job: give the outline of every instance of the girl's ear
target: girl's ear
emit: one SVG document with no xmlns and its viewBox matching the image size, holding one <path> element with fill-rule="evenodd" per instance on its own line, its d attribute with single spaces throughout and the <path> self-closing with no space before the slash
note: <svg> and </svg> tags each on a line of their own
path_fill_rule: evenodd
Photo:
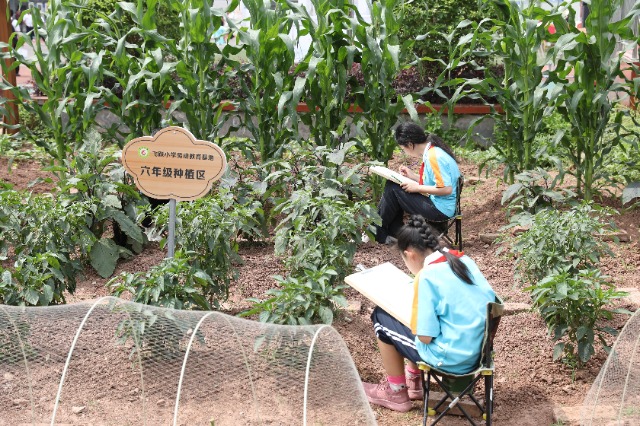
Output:
<svg viewBox="0 0 640 426">
<path fill-rule="evenodd" d="M 410 249 L 405 249 L 403 252 L 403 257 L 408 260 L 413 261 L 415 258 L 417 254 L 416 251 L 409 248 Z"/>
</svg>

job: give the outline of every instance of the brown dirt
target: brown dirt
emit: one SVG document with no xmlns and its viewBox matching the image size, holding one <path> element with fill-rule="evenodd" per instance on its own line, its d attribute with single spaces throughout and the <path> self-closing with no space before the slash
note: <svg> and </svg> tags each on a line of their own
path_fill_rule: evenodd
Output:
<svg viewBox="0 0 640 426">
<path fill-rule="evenodd" d="M 38 161 L 33 160 L 23 161 L 10 161 L 5 157 L 0 157 L 0 182 L 4 182 L 13 185 L 15 189 L 27 189 L 37 193 L 41 193 L 52 190 L 52 184 L 44 182 L 37 182 L 38 179 L 54 178 L 51 173 L 42 171 L 42 164 Z"/>
<path fill-rule="evenodd" d="M 561 363 L 554 363 L 551 358 L 553 344 L 539 315 L 527 312 L 503 318 L 496 340 L 495 425 L 548 425 L 553 423 L 553 409 L 555 405 L 571 406 L 580 404 L 596 376 L 606 356 L 601 349 L 586 367 L 572 376 L 572 371 Z M 496 247 L 484 243 L 478 238 L 481 233 L 496 232 L 506 223 L 505 213 L 500 204 L 501 193 L 507 187 L 499 180 L 500 172 L 496 171 L 485 180 L 473 185 L 467 184 L 462 194 L 463 226 L 463 237 L 466 253 L 476 261 L 496 291 L 505 301 L 530 303 L 530 297 L 514 283 L 512 263 L 496 254 Z M 348 288 L 346 292 L 348 299 L 362 302 L 361 312 L 345 312 L 334 324 L 348 347 L 363 381 L 379 381 L 384 375 L 369 317 L 373 305 L 355 291 Z M 250 306 L 245 298 L 261 296 L 276 284 L 271 276 L 283 273 L 282 262 L 273 256 L 273 246 L 266 244 L 243 247 L 240 253 L 244 260 L 238 280 L 231 287 L 230 298 L 223 306 L 223 312 L 234 314 Z M 640 210 L 624 211 L 614 218 L 617 224 L 631 235 L 631 243 L 610 244 L 617 257 L 603 261 L 602 269 L 618 287 L 640 287 L 640 250 L 638 245 L 640 217 Z M 0 180 L 9 181 L 17 188 L 26 188 L 28 183 L 36 177 L 45 175 L 36 162 L 24 162 L 17 165 L 11 173 L 7 172 L 6 160 L 0 158 Z M 362 245 L 356 253 L 355 262 L 370 266 L 388 261 L 404 269 L 400 256 L 389 247 L 378 245 Z M 96 298 L 109 293 L 104 280 L 89 270 L 79 280 L 76 293 L 67 299 L 69 303 Z M 156 246 L 150 246 L 142 254 L 121 263 L 116 272 L 145 270 L 161 260 L 165 253 Z M 380 425 L 415 425 L 421 422 L 421 411 L 417 407 L 409 413 L 402 414 L 374 407 Z M 478 173 L 475 165 L 462 161 L 461 167 L 466 176 L 474 176 Z M 451 415 L 441 424 L 448 425 L 461 425 L 467 423 Z M 620 199 L 607 199 L 604 203 L 620 209 Z M 619 317 L 611 323 L 619 330 L 624 324 L 625 318 Z M 406 157 L 392 161 L 392 168 L 400 162 L 407 163 Z M 111 364 L 104 367 L 117 373 L 119 366 Z M 45 187 L 36 187 L 36 191 L 46 191 Z M 623 303 L 624 307 L 635 309 Z"/>
</svg>

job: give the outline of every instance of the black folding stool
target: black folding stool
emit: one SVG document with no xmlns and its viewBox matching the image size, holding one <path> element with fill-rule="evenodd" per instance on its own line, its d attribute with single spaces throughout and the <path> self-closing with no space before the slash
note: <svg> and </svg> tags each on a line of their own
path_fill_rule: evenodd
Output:
<svg viewBox="0 0 640 426">
<path fill-rule="evenodd" d="M 459 176 L 456 186 L 456 206 L 454 215 L 450 218 L 444 221 L 435 221 L 429 220 L 428 222 L 431 224 L 440 232 L 439 239 L 443 239 L 453 247 L 457 247 L 459 251 L 463 251 L 462 234 L 462 223 L 461 200 L 461 195 L 464 183 L 464 175 Z M 453 239 L 449 234 L 449 230 L 454 226 L 454 234 Z"/>
</svg>

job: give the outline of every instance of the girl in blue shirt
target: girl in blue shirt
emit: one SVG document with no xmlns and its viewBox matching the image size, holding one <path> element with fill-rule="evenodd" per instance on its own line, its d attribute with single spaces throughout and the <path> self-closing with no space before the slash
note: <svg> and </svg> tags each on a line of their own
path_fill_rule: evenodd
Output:
<svg viewBox="0 0 640 426">
<path fill-rule="evenodd" d="M 378 212 L 382 220 L 381 225 L 376 227 L 376 241 L 380 243 L 391 243 L 396 234 L 403 225 L 403 217 L 405 213 L 422 215 L 429 222 L 444 222 L 455 214 L 457 183 L 460 173 L 454 154 L 444 141 L 437 136 L 432 134 L 427 135 L 421 127 L 411 122 L 405 122 L 398 125 L 395 130 L 395 137 L 396 141 L 403 151 L 409 156 L 422 159 L 422 165 L 419 173 L 414 172 L 404 165 L 399 168 L 399 172 L 413 181 L 401 185 L 387 180 L 383 195 L 378 205 Z"/>
<path fill-rule="evenodd" d="M 362 383 L 370 403 L 403 412 L 412 409 L 412 399 L 421 399 L 423 394 L 418 361 L 424 361 L 442 371 L 454 374 L 464 374 L 473 370 L 479 362 L 486 317 L 486 304 L 495 301 L 495 293 L 474 262 L 462 253 L 440 247 L 437 233 L 420 215 L 413 215 L 397 234 L 397 246 L 408 269 L 415 274 L 413 310 L 410 329 L 378 307 L 372 312 L 372 320 L 387 377 L 379 384 Z M 404 359 L 409 360 L 405 368 Z"/>
</svg>

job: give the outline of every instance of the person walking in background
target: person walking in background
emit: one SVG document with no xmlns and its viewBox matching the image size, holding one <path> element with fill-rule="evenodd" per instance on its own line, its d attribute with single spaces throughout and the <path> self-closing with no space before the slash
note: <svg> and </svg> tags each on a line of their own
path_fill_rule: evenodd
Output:
<svg viewBox="0 0 640 426">
<path fill-rule="evenodd" d="M 397 143 L 408 156 L 422 159 L 422 165 L 419 174 L 404 166 L 399 167 L 399 172 L 404 176 L 410 178 L 413 182 L 400 184 L 387 180 L 382 197 L 378 205 L 378 213 L 382 220 L 382 224 L 376 227 L 376 233 L 375 238 L 378 243 L 391 244 L 396 234 L 402 226 L 404 214 L 418 214 L 431 222 L 444 222 L 455 214 L 457 183 L 460 173 L 455 156 L 452 151 L 441 138 L 432 134 L 427 135 L 421 127 L 414 123 L 404 122 L 397 126 L 395 130 L 395 138 Z M 366 243 L 368 238 L 362 238 Z"/>
<path fill-rule="evenodd" d="M 423 361 L 451 374 L 464 374 L 470 372 L 477 364 L 480 357 L 485 324 L 487 303 L 495 302 L 496 294 L 473 260 L 459 252 L 440 247 L 437 233 L 420 215 L 413 215 L 397 234 L 397 246 L 408 269 L 415 274 L 413 306 L 410 329 L 379 307 L 375 308 L 371 316 L 386 376 L 379 384 L 363 383 L 365 393 L 370 403 L 401 412 L 409 411 L 413 407 L 412 400 L 423 399 L 422 379 L 416 362 Z M 409 360 L 405 368 L 404 359 Z"/>
<path fill-rule="evenodd" d="M 34 38 L 33 29 L 33 18 L 30 10 L 28 9 L 22 13 L 22 22 L 25 27 L 25 31 L 31 38 L 32 39 Z"/>
<path fill-rule="evenodd" d="M 213 37 L 213 38 L 218 46 L 223 46 L 226 44 L 229 31 L 229 29 L 227 25 L 226 24 L 225 18 L 220 18 L 222 19 L 220 27 L 214 32 Z"/>
</svg>

